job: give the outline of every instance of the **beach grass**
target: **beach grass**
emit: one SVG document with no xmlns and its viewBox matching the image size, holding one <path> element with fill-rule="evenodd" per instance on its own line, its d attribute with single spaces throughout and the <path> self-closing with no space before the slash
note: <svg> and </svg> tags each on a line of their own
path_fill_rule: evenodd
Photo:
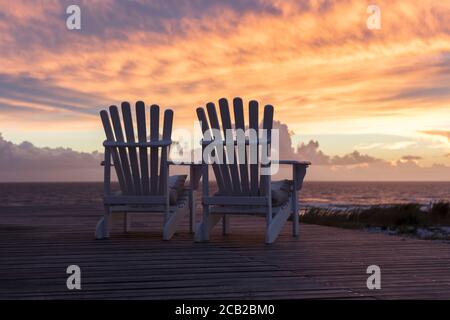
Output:
<svg viewBox="0 0 450 320">
<path fill-rule="evenodd" d="M 385 206 L 374 206 L 367 208 L 337 209 L 328 209 L 312 207 L 307 209 L 300 217 L 300 221 L 304 223 L 314 224 L 353 229 L 379 229 L 401 234 L 409 234 L 426 233 L 430 239 L 435 237 L 435 232 L 422 232 L 425 230 L 436 230 L 440 234 L 450 226 L 450 202 L 441 201 L 432 204 L 426 208 L 422 205 L 417 203 L 413 203 Z M 450 238 L 450 233 L 447 237 Z"/>
</svg>

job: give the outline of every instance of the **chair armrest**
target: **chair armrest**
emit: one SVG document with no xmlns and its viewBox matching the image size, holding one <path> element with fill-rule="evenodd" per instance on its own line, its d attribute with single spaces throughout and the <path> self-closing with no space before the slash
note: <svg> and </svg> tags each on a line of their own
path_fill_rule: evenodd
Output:
<svg viewBox="0 0 450 320">
<path fill-rule="evenodd" d="M 202 146 L 206 146 L 211 144 L 222 145 L 226 146 L 227 145 L 242 145 L 240 144 L 247 145 L 256 145 L 267 144 L 271 144 L 271 139 L 259 138 L 254 140 L 246 138 L 244 141 L 237 140 L 235 139 L 231 140 L 223 139 L 218 139 L 206 140 L 202 139 L 200 142 Z"/>
<path fill-rule="evenodd" d="M 203 165 L 201 163 L 185 162 L 180 162 L 170 161 L 171 160 L 167 161 L 167 164 L 170 165 L 188 166 L 199 166 Z"/>
<path fill-rule="evenodd" d="M 273 163 L 277 163 L 281 165 L 303 165 L 310 166 L 311 164 L 311 162 L 310 161 L 306 161 L 288 160 L 281 160 L 277 161 L 273 161 Z"/>
<path fill-rule="evenodd" d="M 167 161 L 168 166 L 174 165 L 183 166 L 189 166 L 190 168 L 189 181 L 190 179 L 190 186 L 193 190 L 197 190 L 198 188 L 200 179 L 202 175 L 202 164 L 200 163 L 186 162 L 181 162 Z"/>
<path fill-rule="evenodd" d="M 125 142 L 109 141 L 107 140 L 103 142 L 103 146 L 107 148 L 120 147 L 166 147 L 171 145 L 172 143 L 173 142 L 169 139 L 165 139 L 161 140 L 154 141 L 140 142 Z"/>
<path fill-rule="evenodd" d="M 105 161 L 101 161 L 100 165 L 103 166 L 105 166 Z M 115 164 L 111 163 L 110 166 L 113 167 L 114 165 Z"/>
<path fill-rule="evenodd" d="M 293 169 L 293 180 L 297 191 L 301 190 L 303 183 L 304 178 L 306 174 L 306 170 L 311 164 L 311 162 L 307 161 L 285 160 L 280 160 L 276 162 L 281 165 L 292 165 Z"/>
</svg>

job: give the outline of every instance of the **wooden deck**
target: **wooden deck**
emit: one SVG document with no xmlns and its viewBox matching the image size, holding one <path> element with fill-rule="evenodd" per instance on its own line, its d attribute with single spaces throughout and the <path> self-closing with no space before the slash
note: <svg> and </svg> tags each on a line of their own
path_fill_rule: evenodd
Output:
<svg viewBox="0 0 450 320">
<path fill-rule="evenodd" d="M 192 243 L 192 235 L 188 233 L 187 220 L 181 232 L 170 242 L 161 241 L 161 217 L 137 217 L 133 223 L 136 231 L 126 234 L 120 232 L 121 222 L 117 220 L 111 240 L 94 241 L 94 227 L 103 209 L 99 206 L 72 206 L 68 207 L 0 208 L 0 299 L 102 298 L 159 299 L 183 298 L 194 299 L 311 298 L 355 299 L 450 298 L 450 244 L 438 242 L 416 240 L 378 234 L 310 225 L 301 225 L 300 239 L 290 237 L 291 225 L 287 225 L 278 241 L 270 247 L 264 244 L 264 219 L 240 217 L 231 220 L 232 235 L 222 237 L 219 227 L 214 231 L 211 243 Z M 72 264 L 80 265 L 82 272 L 82 291 L 70 291 L 66 289 L 66 267 Z M 366 267 L 373 264 L 380 265 L 382 273 L 382 290 L 368 290 L 366 286 Z"/>
</svg>

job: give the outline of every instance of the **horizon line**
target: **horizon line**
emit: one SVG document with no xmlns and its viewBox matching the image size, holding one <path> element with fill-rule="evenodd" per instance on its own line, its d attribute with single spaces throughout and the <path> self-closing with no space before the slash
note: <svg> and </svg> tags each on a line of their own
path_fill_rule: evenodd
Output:
<svg viewBox="0 0 450 320">
<path fill-rule="evenodd" d="M 317 182 L 324 183 L 450 183 L 450 180 L 366 180 L 368 181 L 362 180 L 308 180 L 303 183 Z M 3 184 L 11 184 L 42 183 L 42 184 L 46 183 L 48 184 L 53 183 L 57 184 L 58 183 L 103 183 L 103 180 L 93 181 L 71 181 L 66 181 L 0 181 L 0 185 Z M 210 180 L 210 182 L 215 182 L 215 180 Z M 117 181 L 113 181 L 113 183 L 118 183 Z M 272 181 L 280 180 L 281 179 L 276 179 Z M 189 181 L 189 179 L 186 180 Z"/>
</svg>

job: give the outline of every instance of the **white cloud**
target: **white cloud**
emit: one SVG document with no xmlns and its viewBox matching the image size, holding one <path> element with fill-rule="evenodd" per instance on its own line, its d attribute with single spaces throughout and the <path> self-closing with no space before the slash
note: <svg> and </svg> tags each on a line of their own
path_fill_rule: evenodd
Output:
<svg viewBox="0 0 450 320">
<path fill-rule="evenodd" d="M 395 150 L 404 149 L 409 147 L 409 148 L 417 145 L 417 142 L 411 141 L 399 141 L 401 142 L 396 142 L 385 146 L 385 148 L 391 150 Z"/>
<path fill-rule="evenodd" d="M 78 152 L 68 148 L 39 148 L 28 142 L 23 142 L 20 144 L 15 144 L 4 139 L 0 133 L 0 180 L 4 181 L 99 181 L 103 178 L 100 164 L 103 155 L 97 152 L 90 153 Z"/>
<path fill-rule="evenodd" d="M 385 145 L 385 143 L 372 143 L 368 144 L 362 143 L 355 146 L 355 149 L 364 150 L 370 150 L 384 147 Z"/>
</svg>

